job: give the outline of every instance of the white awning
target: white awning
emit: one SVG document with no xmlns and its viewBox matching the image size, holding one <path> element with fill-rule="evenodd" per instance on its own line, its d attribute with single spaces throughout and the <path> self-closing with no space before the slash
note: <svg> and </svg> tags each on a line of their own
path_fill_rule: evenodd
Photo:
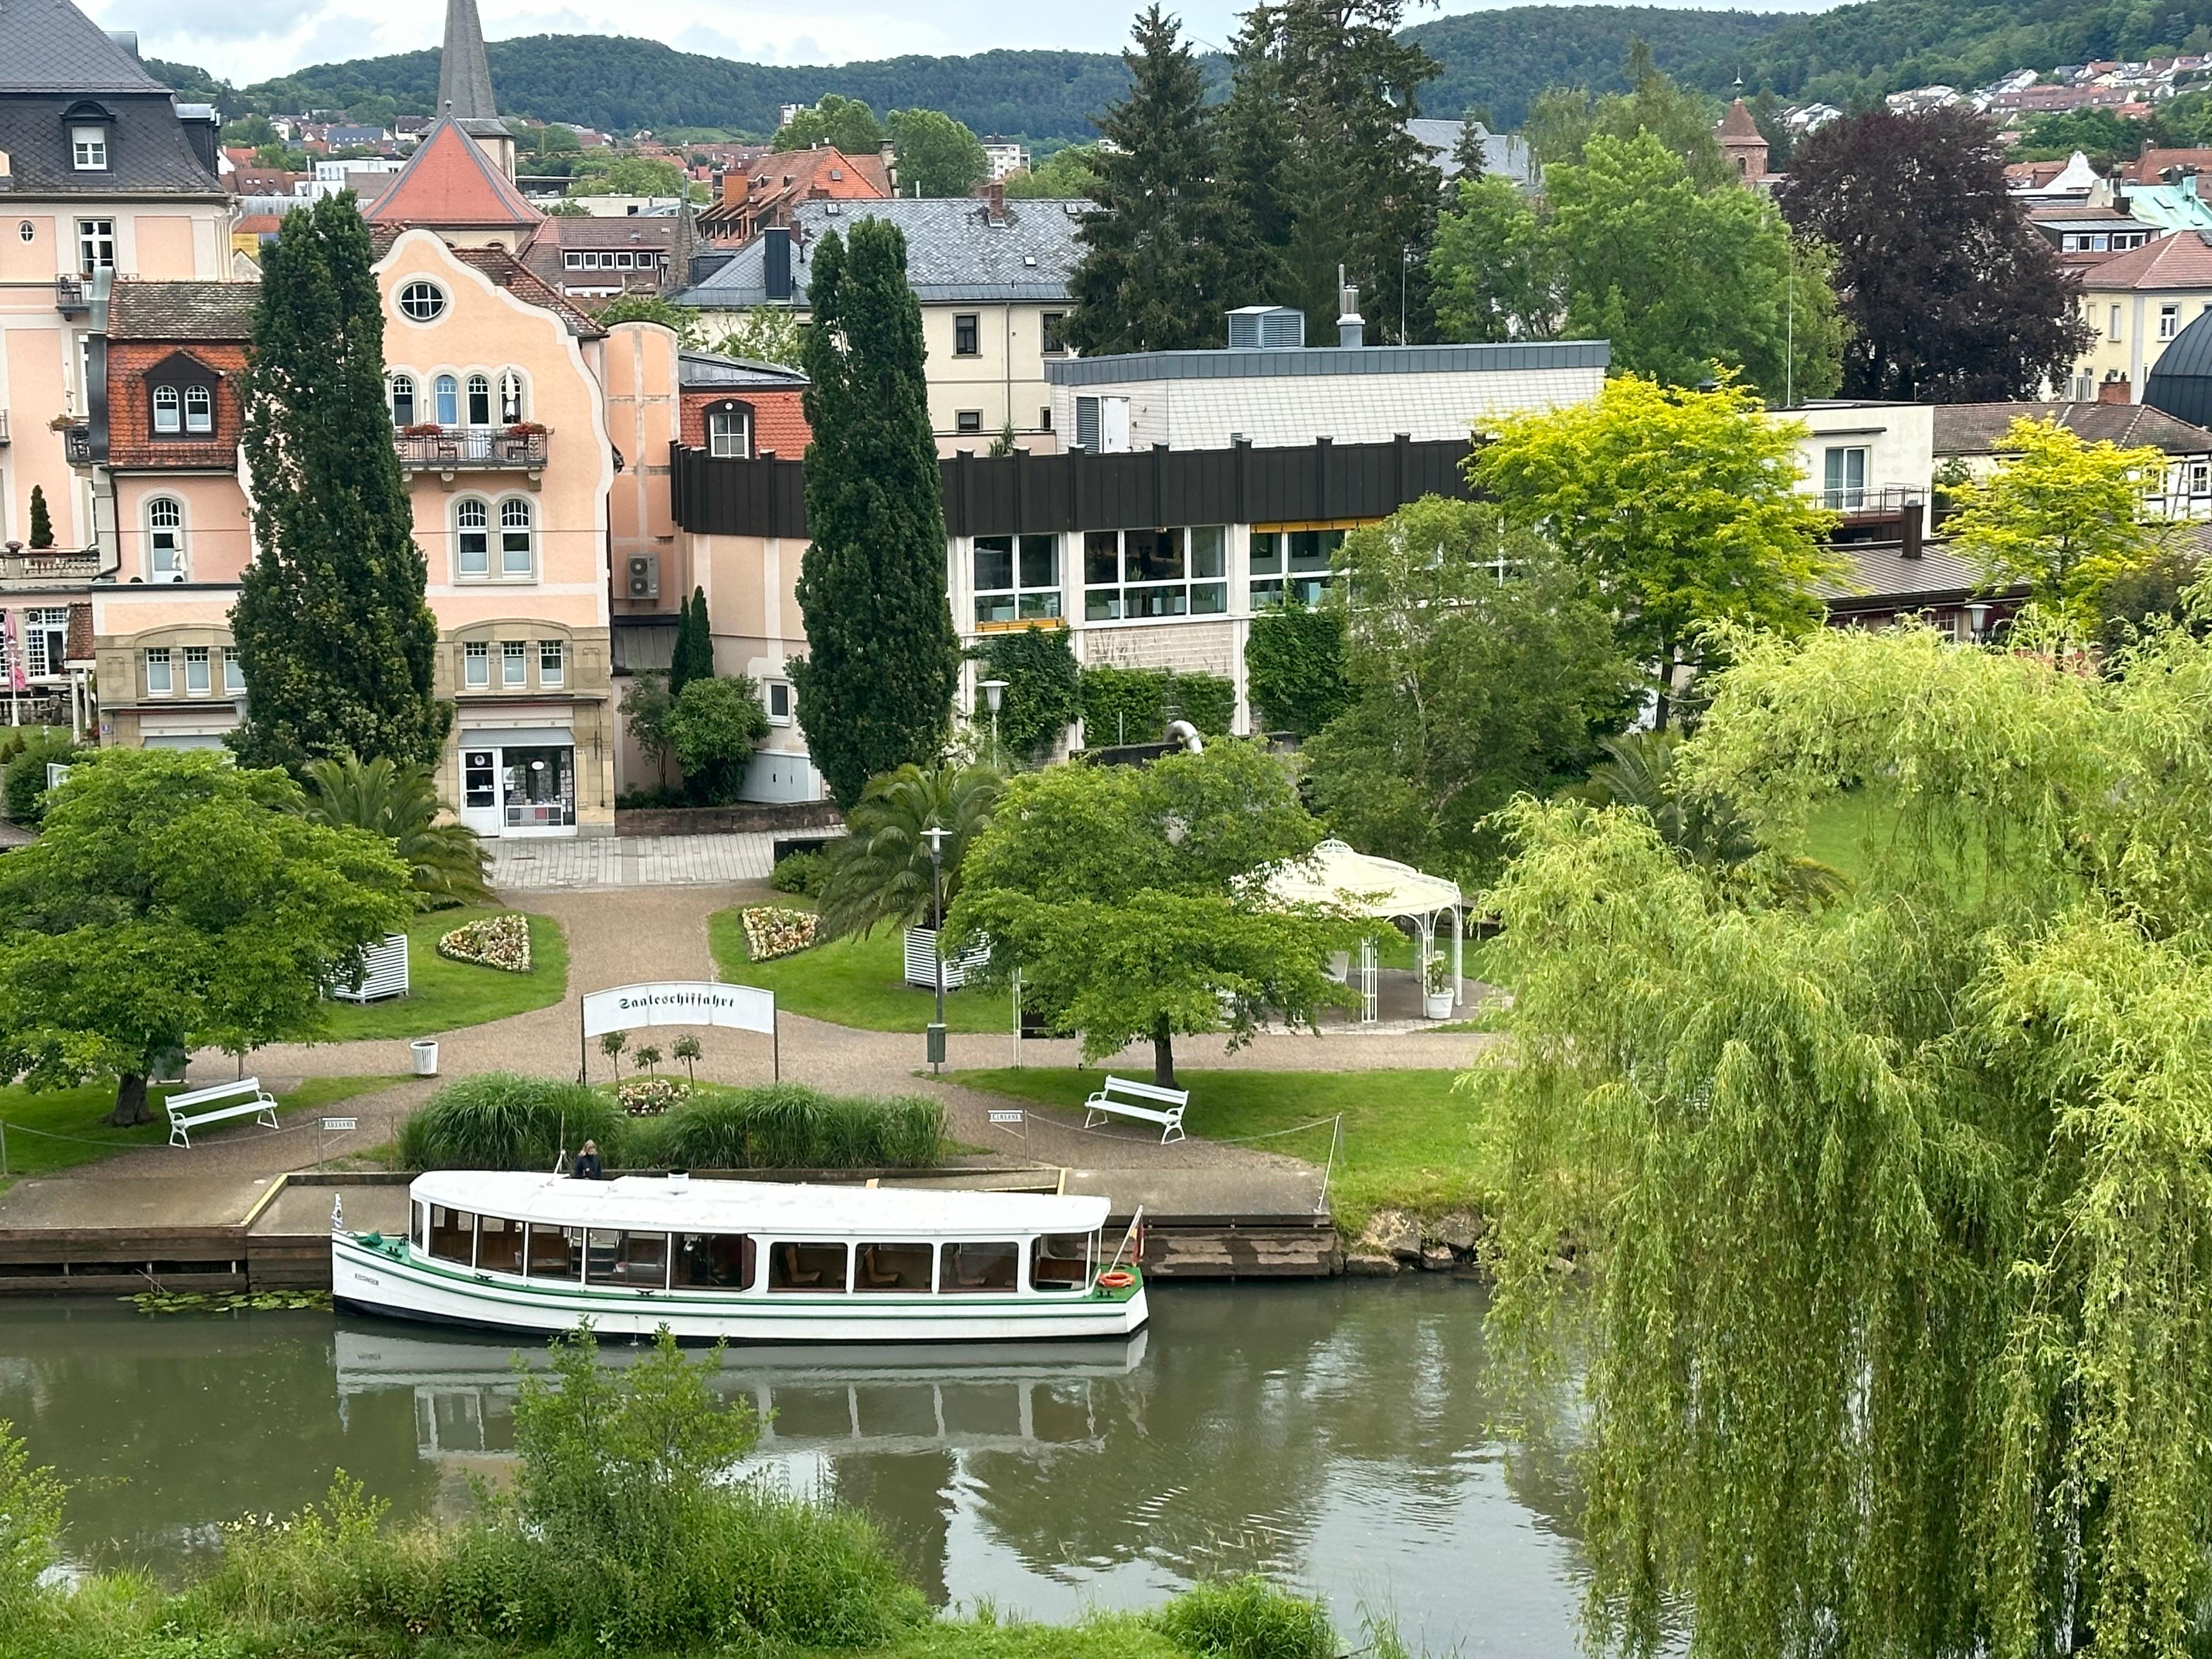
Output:
<svg viewBox="0 0 2212 1659">
<path fill-rule="evenodd" d="M 1462 903 L 1462 891 L 1455 882 L 1421 872 L 1402 862 L 1359 853 L 1344 842 L 1332 838 L 1319 844 L 1306 860 L 1282 868 L 1269 878 L 1268 890 L 1285 902 L 1330 904 L 1358 915 L 1378 918 L 1425 916 Z"/>
<path fill-rule="evenodd" d="M 460 747 L 574 747 L 574 731 L 564 727 L 502 727 L 463 728 L 457 736 Z"/>
</svg>

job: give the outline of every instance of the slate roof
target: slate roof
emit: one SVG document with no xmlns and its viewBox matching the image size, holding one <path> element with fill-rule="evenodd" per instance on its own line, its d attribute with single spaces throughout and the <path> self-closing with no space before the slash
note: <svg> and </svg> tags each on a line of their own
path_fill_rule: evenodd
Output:
<svg viewBox="0 0 2212 1659">
<path fill-rule="evenodd" d="M 748 360 L 718 353 L 686 350 L 679 353 L 679 384 L 685 391 L 762 390 L 798 390 L 810 384 L 804 372 L 784 365 Z"/>
<path fill-rule="evenodd" d="M 0 93 L 41 92 L 85 94 L 109 92 L 167 92 L 131 51 L 114 41 L 70 0 L 0 0 Z"/>
<path fill-rule="evenodd" d="M 155 281 L 118 276 L 110 292 L 107 334 L 113 340 L 240 342 L 251 338 L 253 311 L 260 293 L 258 283 L 206 281 Z"/>
<path fill-rule="evenodd" d="M 1833 610 L 1875 610 L 2003 596 L 2014 589 L 1987 590 L 1980 565 L 1929 544 L 1917 557 L 1906 557 L 1899 547 L 1887 545 L 1848 545 L 1835 550 L 1849 558 L 1853 569 L 1842 582 L 1818 584 L 1817 591 Z"/>
<path fill-rule="evenodd" d="M 1933 412 L 1935 455 L 1999 454 L 2003 436 L 2016 418 L 2052 421 L 2091 442 L 2108 441 L 2124 447 L 2155 446 L 2171 456 L 2212 454 L 2212 433 L 2148 404 L 2078 401 L 1973 404 L 1936 406 Z"/>
<path fill-rule="evenodd" d="M 453 118 L 441 116 L 364 216 L 373 224 L 431 228 L 536 227 L 544 219 L 485 151 Z"/>
<path fill-rule="evenodd" d="M 1006 202 L 1002 224 L 991 224 L 988 204 L 979 198 L 799 202 L 792 208 L 793 303 L 803 306 L 811 252 L 825 232 L 845 233 L 858 219 L 883 219 L 897 226 L 906 236 L 908 284 L 922 303 L 1067 300 L 1070 276 L 1082 252 L 1075 236 L 1083 215 L 1094 204 L 1081 199 L 1032 198 Z M 704 282 L 677 296 L 680 305 L 725 310 L 769 302 L 763 271 L 765 236 L 746 245 Z"/>
<path fill-rule="evenodd" d="M 2084 275 L 2082 287 L 2095 291 L 2197 289 L 2212 288 L 2212 232 L 2188 229 L 2152 240 L 2140 247 L 2126 251 Z"/>
<path fill-rule="evenodd" d="M 1480 135 L 1486 174 L 1504 178 L 1517 185 L 1534 185 L 1537 171 L 1526 143 L 1517 136 L 1492 133 L 1485 126 Z M 1455 154 L 1465 124 L 1462 121 L 1416 117 L 1403 124 L 1407 131 L 1429 151 L 1429 160 L 1446 181 L 1456 178 L 1461 171 Z"/>
</svg>

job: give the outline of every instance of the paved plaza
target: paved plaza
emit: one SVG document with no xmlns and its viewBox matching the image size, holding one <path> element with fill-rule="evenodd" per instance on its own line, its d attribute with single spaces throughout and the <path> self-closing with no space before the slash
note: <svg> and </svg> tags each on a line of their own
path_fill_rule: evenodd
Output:
<svg viewBox="0 0 2212 1659">
<path fill-rule="evenodd" d="M 659 886 L 726 885 L 766 880 L 770 873 L 776 836 L 763 832 L 664 836 L 606 836 L 577 839 L 501 838 L 486 843 L 493 854 L 489 879 L 495 889 L 516 892 Z"/>
</svg>

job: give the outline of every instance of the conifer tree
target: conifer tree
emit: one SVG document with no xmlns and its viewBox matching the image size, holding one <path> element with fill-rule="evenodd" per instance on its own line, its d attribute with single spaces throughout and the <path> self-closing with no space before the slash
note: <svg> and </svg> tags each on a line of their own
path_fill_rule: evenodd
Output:
<svg viewBox="0 0 2212 1659">
<path fill-rule="evenodd" d="M 255 556 L 245 573 L 231 623 L 248 690 L 247 722 L 231 741 L 253 763 L 298 768 L 308 759 L 350 752 L 360 758 L 434 764 L 453 711 L 432 695 L 437 627 L 425 599 L 426 561 L 413 539 L 410 490 L 394 455 L 383 384 L 383 318 L 368 232 L 348 192 L 288 213 L 277 240 L 267 248 L 244 390 L 243 462 L 252 482 Z"/>
<path fill-rule="evenodd" d="M 684 685 L 693 680 L 712 678 L 714 675 L 711 634 L 703 589 L 696 586 L 690 598 L 682 602 L 669 674 L 669 694 L 672 699 L 680 694 Z"/>
<path fill-rule="evenodd" d="M 50 511 L 41 486 L 34 483 L 32 488 L 29 504 L 29 547 L 34 550 L 49 550 L 55 544 Z"/>
<path fill-rule="evenodd" d="M 1178 23 L 1154 3 L 1135 20 L 1133 48 L 1122 53 L 1133 82 L 1128 97 L 1110 106 L 1097 125 L 1114 149 L 1101 149 L 1096 158 L 1097 210 L 1085 216 L 1079 234 L 1087 251 L 1070 281 L 1076 307 L 1066 324 L 1069 341 L 1084 354 L 1194 349 L 1220 343 L 1229 265 L 1225 204 L 1218 182 L 1218 149 L 1202 71 L 1188 46 L 1178 42 Z"/>
<path fill-rule="evenodd" d="M 796 585 L 810 654 L 793 665 L 798 719 L 835 799 L 849 811 L 872 776 L 906 763 L 932 764 L 944 748 L 958 658 L 947 592 L 941 477 L 927 404 L 921 310 L 906 279 L 906 242 L 894 224 L 861 219 L 844 243 L 834 232 L 823 236 L 812 258 L 809 289 L 814 318 L 806 336 L 805 411 L 814 434 L 805 458 L 805 501 L 811 539 Z"/>
</svg>

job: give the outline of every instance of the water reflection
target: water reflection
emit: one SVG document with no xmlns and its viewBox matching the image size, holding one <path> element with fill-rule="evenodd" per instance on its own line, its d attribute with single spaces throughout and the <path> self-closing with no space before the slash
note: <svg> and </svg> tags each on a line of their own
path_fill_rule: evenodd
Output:
<svg viewBox="0 0 2212 1659">
<path fill-rule="evenodd" d="M 994 1599 L 1042 1619 L 1155 1601 L 1206 1571 L 1255 1565 L 1322 1589 L 1350 1625 L 1358 1602 L 1391 1607 L 1431 1643 L 1474 1653 L 1560 1655 L 1572 1650 L 1577 1569 L 1566 1474 L 1556 1453 L 1528 1450 L 1507 1462 L 1486 1431 L 1493 1411 L 1481 1374 L 1480 1291 L 1465 1283 L 1421 1281 L 1160 1287 L 1152 1330 L 1126 1342 L 984 1350 L 732 1350 L 719 1383 L 771 1416 L 754 1464 L 868 1508 L 937 1600 Z M 78 1304 L 0 1312 L 0 1410 L 70 1482 L 70 1539 L 79 1557 L 178 1569 L 215 1544 L 215 1523 L 247 1510 L 283 1511 L 319 1495 L 341 1465 L 406 1515 L 456 1512 L 467 1503 L 471 1474 L 502 1480 L 512 1468 L 512 1342 L 378 1322 L 282 1315 L 149 1319 L 121 1309 Z"/>
</svg>

